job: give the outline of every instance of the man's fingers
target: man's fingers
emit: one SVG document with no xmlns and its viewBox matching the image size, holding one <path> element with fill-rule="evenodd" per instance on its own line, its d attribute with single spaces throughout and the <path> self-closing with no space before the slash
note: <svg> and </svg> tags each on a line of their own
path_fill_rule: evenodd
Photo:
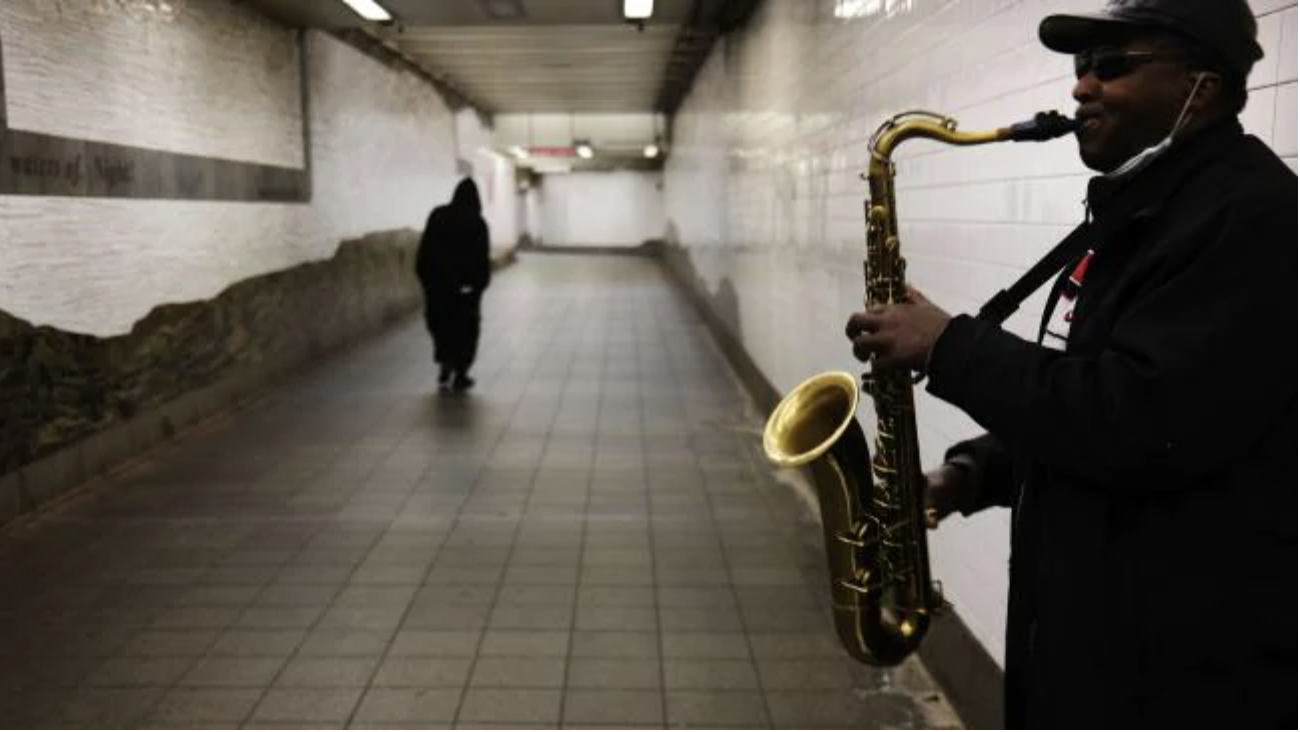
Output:
<svg viewBox="0 0 1300 732">
<path fill-rule="evenodd" d="M 845 332 L 847 337 L 851 339 L 856 339 L 859 335 L 873 333 L 879 330 L 881 322 L 881 318 L 879 314 L 874 312 L 860 312 L 852 314 L 846 325 Z"/>
<path fill-rule="evenodd" d="M 853 353 L 860 361 L 868 361 L 875 357 L 874 364 L 879 366 L 884 358 L 883 354 L 887 352 L 892 344 L 892 337 L 878 333 L 863 333 L 853 338 Z"/>
</svg>

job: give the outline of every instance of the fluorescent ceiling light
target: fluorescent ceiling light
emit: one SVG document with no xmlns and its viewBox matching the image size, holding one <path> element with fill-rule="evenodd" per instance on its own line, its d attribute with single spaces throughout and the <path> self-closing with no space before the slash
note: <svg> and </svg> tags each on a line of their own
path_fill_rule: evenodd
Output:
<svg viewBox="0 0 1300 732">
<path fill-rule="evenodd" d="M 364 19 L 371 21 L 387 21 L 392 20 L 392 15 L 375 0 L 343 0 L 351 9 Z"/>
<path fill-rule="evenodd" d="M 623 0 L 623 14 L 626 19 L 637 20 L 642 20 L 650 18 L 653 12 L 653 8 L 654 0 Z"/>
<path fill-rule="evenodd" d="M 653 159 L 658 156 L 660 151 L 658 146 L 654 144 L 649 144 L 643 149 L 644 157 Z"/>
</svg>

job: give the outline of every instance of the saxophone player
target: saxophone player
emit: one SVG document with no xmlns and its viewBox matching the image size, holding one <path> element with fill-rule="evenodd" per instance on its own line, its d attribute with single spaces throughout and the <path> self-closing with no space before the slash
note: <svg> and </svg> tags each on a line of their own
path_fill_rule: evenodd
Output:
<svg viewBox="0 0 1300 732">
<path fill-rule="evenodd" d="M 1254 16 L 1243 0 L 1112 0 L 1098 15 L 1048 15 L 1038 28 L 1045 47 L 1074 57 L 1078 151 L 1083 164 L 1099 174 L 1089 181 L 1086 215 L 1099 221 L 1130 196 L 1145 196 L 1108 239 L 1096 242 L 1057 276 L 1037 341 L 1027 341 L 967 314 L 951 316 L 913 289 L 904 303 L 852 314 L 845 329 L 855 355 L 878 369 L 910 369 L 927 374 L 929 393 L 963 410 L 988 433 L 953 446 L 927 477 L 927 498 L 938 517 L 1001 505 L 1013 509 L 1003 706 L 1008 727 L 1294 728 L 1297 723 L 1296 333 L 1294 313 L 1297 201 L 1297 175 L 1239 124 L 1250 69 L 1262 56 Z"/>
</svg>

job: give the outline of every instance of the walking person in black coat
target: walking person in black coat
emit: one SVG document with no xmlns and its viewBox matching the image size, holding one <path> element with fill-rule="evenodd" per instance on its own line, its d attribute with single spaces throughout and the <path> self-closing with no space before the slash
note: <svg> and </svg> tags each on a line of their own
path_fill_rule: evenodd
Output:
<svg viewBox="0 0 1300 732">
<path fill-rule="evenodd" d="M 488 228 L 481 214 L 481 202 L 475 183 L 466 177 L 457 185 L 450 203 L 436 208 L 430 213 L 418 250 L 416 268 L 425 296 L 425 320 L 434 343 L 434 359 L 440 366 L 439 387 L 463 391 L 475 385 L 468 373 L 475 360 L 480 332 L 480 309 L 482 294 L 491 281 Z"/>
<path fill-rule="evenodd" d="M 988 433 L 949 448 L 943 464 L 928 474 L 928 500 L 940 515 L 1002 505 L 1013 509 L 1005 668 L 1005 710 L 1008 727 L 1295 728 L 1297 723 L 1296 322 L 1294 318 L 1297 200 L 1297 177 L 1262 141 L 1244 133 L 1237 117 L 1245 105 L 1247 74 L 1261 55 L 1254 16 L 1243 0 L 1113 0 L 1099 16 L 1047 16 L 1038 31 L 1047 48 L 1075 56 L 1079 156 L 1098 176 L 1088 184 L 1087 216 L 1119 226 L 1060 272 L 1037 343 L 1026 341 L 976 316 L 951 317 L 915 291 L 905 304 L 852 314 L 846 329 L 856 356 L 879 367 L 925 371 L 930 393 L 960 408 Z"/>
</svg>

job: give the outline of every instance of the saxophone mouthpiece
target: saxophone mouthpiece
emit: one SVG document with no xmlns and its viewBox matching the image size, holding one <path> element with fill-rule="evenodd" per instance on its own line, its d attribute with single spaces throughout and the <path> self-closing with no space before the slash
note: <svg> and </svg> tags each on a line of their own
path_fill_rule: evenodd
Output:
<svg viewBox="0 0 1300 732">
<path fill-rule="evenodd" d="M 1037 113 L 1032 120 L 1015 124 L 1010 127 L 1010 139 L 1014 141 L 1047 141 L 1075 132 L 1081 124 L 1077 119 L 1063 115 L 1055 111 Z"/>
</svg>

